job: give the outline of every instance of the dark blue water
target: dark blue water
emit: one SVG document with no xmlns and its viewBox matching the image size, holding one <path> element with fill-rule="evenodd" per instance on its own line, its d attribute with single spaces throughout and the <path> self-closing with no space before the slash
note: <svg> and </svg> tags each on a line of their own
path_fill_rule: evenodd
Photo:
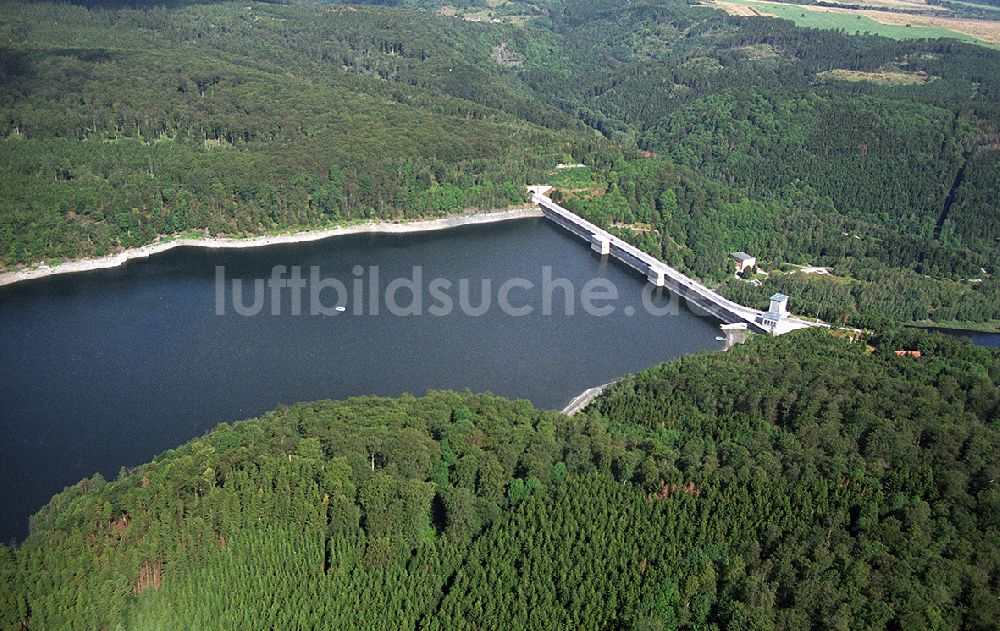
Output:
<svg viewBox="0 0 1000 631">
<path fill-rule="evenodd" d="M 407 235 L 357 235 L 304 244 L 235 250 L 178 249 L 114 269 L 53 277 L 0 288 L 0 480 L 0 541 L 26 534 L 28 516 L 66 486 L 99 471 L 108 477 L 205 432 L 220 422 L 256 416 L 282 403 L 370 394 L 424 393 L 428 389 L 468 389 L 530 400 L 541 408 L 560 408 L 582 390 L 683 354 L 720 347 L 717 321 L 683 311 L 677 316 L 653 316 L 643 306 L 644 279 L 626 266 L 595 256 L 585 244 L 541 219 Z M 577 299 L 575 315 L 566 316 L 561 292 L 553 292 L 556 315 L 541 315 L 541 291 L 513 290 L 511 302 L 535 306 L 535 314 L 515 318 L 494 309 L 477 318 L 458 312 L 445 316 L 354 315 L 354 304 L 333 317 L 288 314 L 290 297 L 283 301 L 284 315 L 238 316 L 228 304 L 226 316 L 215 315 L 215 269 L 224 264 L 228 278 L 268 277 L 276 264 L 320 267 L 324 276 L 336 276 L 351 288 L 353 266 L 379 266 L 383 285 L 396 276 L 412 276 L 412 266 L 422 266 L 424 278 L 472 279 L 472 295 L 477 297 L 480 278 L 493 279 L 495 288 L 506 279 L 519 276 L 540 284 L 543 265 L 580 288 L 593 277 L 611 280 L 622 295 L 612 316 L 585 315 Z M 658 294 L 651 298 L 661 305 L 671 298 Z M 398 303 L 409 304 L 404 291 Z"/>
<path fill-rule="evenodd" d="M 982 332 L 954 329 L 932 329 L 936 331 L 960 338 L 967 338 L 973 343 L 980 346 L 995 348 L 1000 348 L 1000 333 Z"/>
</svg>

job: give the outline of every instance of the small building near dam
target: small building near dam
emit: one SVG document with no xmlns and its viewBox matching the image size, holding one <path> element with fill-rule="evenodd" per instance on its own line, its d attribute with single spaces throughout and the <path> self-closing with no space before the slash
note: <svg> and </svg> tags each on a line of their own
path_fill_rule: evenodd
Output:
<svg viewBox="0 0 1000 631">
<path fill-rule="evenodd" d="M 755 268 L 757 264 L 757 258 L 741 251 L 739 251 L 730 253 L 730 257 L 736 261 L 736 273 L 742 273 L 747 270 Z"/>
</svg>

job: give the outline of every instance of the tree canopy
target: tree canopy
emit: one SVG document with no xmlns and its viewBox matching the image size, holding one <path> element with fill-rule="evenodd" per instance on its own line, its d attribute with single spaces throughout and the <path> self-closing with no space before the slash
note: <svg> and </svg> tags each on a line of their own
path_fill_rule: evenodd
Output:
<svg viewBox="0 0 1000 631">
<path fill-rule="evenodd" d="M 674 0 L 468 3 L 457 8 L 435 0 L 345 5 L 338 3 L 122 2 L 5 2 L 0 13 L 0 267 L 98 255 L 186 232 L 247 235 L 365 220 L 399 220 L 524 203 L 523 185 L 545 181 L 558 163 L 585 163 L 593 172 L 591 183 L 560 191 L 593 220 L 610 222 L 621 235 L 714 285 L 732 278 L 728 251 L 750 251 L 768 272 L 792 264 L 830 267 L 845 289 L 832 291 L 814 278 L 802 282 L 803 313 L 866 326 L 894 320 L 999 320 L 998 253 L 1000 51 L 949 40 L 898 40 L 800 28 L 784 20 L 736 17 Z M 720 288 L 735 299 L 758 300 L 757 290 L 734 281 Z M 799 282 L 773 274 L 759 293 L 782 291 Z M 881 80 L 883 76 L 906 76 L 904 83 Z M 899 284 L 913 288 L 899 301 Z"/>
<path fill-rule="evenodd" d="M 690 356 L 627 378 L 596 401 L 585 414 L 569 417 L 486 395 L 435 392 L 421 398 L 369 398 L 297 404 L 252 420 L 222 426 L 113 480 L 87 479 L 66 490 L 33 518 L 30 535 L 16 551 L 0 549 L 0 593 L 4 628 L 126 628 L 589 627 L 790 629 L 801 628 L 994 628 L 1000 565 L 996 452 L 1000 447 L 1000 359 L 996 352 L 921 331 L 888 333 L 869 347 L 813 330 L 760 339 L 727 352 Z M 897 356 L 898 349 L 921 350 L 921 357 Z"/>
</svg>

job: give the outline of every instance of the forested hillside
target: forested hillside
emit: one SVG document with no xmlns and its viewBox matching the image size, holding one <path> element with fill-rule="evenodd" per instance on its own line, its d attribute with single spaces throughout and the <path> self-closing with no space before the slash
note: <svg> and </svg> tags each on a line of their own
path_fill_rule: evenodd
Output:
<svg viewBox="0 0 1000 631">
<path fill-rule="evenodd" d="M 504 36 L 426 15 L 329 6 L 201 5 L 177 9 L 97 10 L 62 4 L 7 4 L 0 7 L 0 41 L 15 43 L 0 50 L 0 103 L 6 140 L 1 141 L 0 262 L 11 265 L 51 257 L 78 257 L 146 243 L 156 235 L 195 229 L 236 234 L 365 218 L 403 218 L 523 203 L 520 187 L 569 154 L 586 155 L 601 145 L 595 135 L 556 109 L 533 100 L 504 77 L 507 72 L 490 58 L 491 41 Z"/>
<path fill-rule="evenodd" d="M 593 169 L 591 185 L 569 192 L 576 210 L 713 284 L 732 279 L 728 251 L 750 250 L 767 271 L 785 271 L 788 264 L 830 266 L 839 285 L 772 274 L 760 289 L 732 280 L 722 291 L 749 301 L 795 286 L 801 313 L 871 327 L 890 320 L 1000 320 L 1000 290 L 995 280 L 1000 254 L 996 199 L 1000 198 L 1000 52 L 954 41 L 903 41 L 803 29 L 781 20 L 736 17 L 674 0 L 611 3 L 595 0 L 549 0 L 538 4 L 500 3 L 453 6 L 434 1 L 352 4 L 178 3 L 165 6 L 4 2 L 0 7 L 0 182 L 0 266 L 101 254 L 190 230 L 239 235 L 375 218 L 402 219 L 519 203 L 524 184 L 544 181 L 558 162 L 583 162 Z"/>
<path fill-rule="evenodd" d="M 814 331 L 761 340 L 724 354 L 706 352 L 628 378 L 597 401 L 586 415 L 570 418 L 484 395 L 435 393 L 420 399 L 360 399 L 302 404 L 218 429 L 109 482 L 95 476 L 68 489 L 32 519 L 31 534 L 16 552 L 2 552 L 4 628 L 191 627 L 205 628 L 494 627 L 520 623 L 550 628 L 620 626 L 655 628 L 992 628 L 998 612 L 1000 496 L 996 490 L 1000 367 L 996 353 L 940 336 L 909 332 L 876 340 L 876 351 Z M 922 357 L 897 357 L 896 347 L 922 350 Z"/>
<path fill-rule="evenodd" d="M 553 18 L 556 31 L 578 42 L 556 91 L 551 76 L 537 81 L 560 96 L 560 105 L 620 142 L 649 150 L 655 163 L 617 168 L 607 177 L 595 173 L 593 185 L 569 190 L 572 208 L 691 273 L 718 282 L 733 278 L 729 251 L 751 251 L 768 272 L 788 271 L 787 264 L 830 266 L 835 279 L 771 274 L 760 288 L 734 280 L 722 287 L 729 296 L 758 305 L 775 291 L 789 291 L 800 313 L 868 327 L 895 320 L 990 320 L 1000 317 L 1000 288 L 993 277 L 1000 261 L 996 199 L 1000 199 L 997 140 L 1000 58 L 996 52 L 952 42 L 904 42 L 801 29 L 777 20 L 728 17 L 671 3 L 645 3 L 612 7 L 600 2 L 572 2 Z"/>
<path fill-rule="evenodd" d="M 463 627 L 820 628 L 991 629 L 999 613 L 1000 533 L 996 453 L 1000 446 L 1000 363 L 996 353 L 940 336 L 915 333 L 876 339 L 876 350 L 808 330 L 674 362 L 627 379 L 597 401 L 587 413 L 572 418 L 484 395 L 433 393 L 423 398 L 373 399 L 301 404 L 246 422 L 225 425 L 110 482 L 97 477 L 74 484 L 32 519 L 31 534 L 16 551 L 2 549 L 0 598 L 4 628 L 232 628 Z M 922 357 L 897 357 L 896 348 L 920 349 Z"/>
</svg>

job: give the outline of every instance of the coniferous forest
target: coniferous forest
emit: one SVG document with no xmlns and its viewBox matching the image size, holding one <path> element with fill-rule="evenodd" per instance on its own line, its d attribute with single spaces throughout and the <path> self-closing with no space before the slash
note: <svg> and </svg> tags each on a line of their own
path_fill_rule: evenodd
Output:
<svg viewBox="0 0 1000 631">
<path fill-rule="evenodd" d="M 0 566 L 3 628 L 383 628 L 717 628 L 722 629 L 995 628 L 1000 561 L 1000 495 L 995 484 L 1000 440 L 1000 364 L 997 353 L 933 333 L 888 333 L 869 347 L 806 330 L 717 353 L 695 355 L 628 378 L 599 399 L 585 414 L 569 417 L 486 395 L 438 392 L 419 398 L 368 398 L 300 404 L 217 429 L 112 480 L 87 478 L 57 496 L 31 522 L 31 533 L 15 553 L 5 548 Z M 921 350 L 920 358 L 896 356 L 899 347 Z"/>
</svg>

